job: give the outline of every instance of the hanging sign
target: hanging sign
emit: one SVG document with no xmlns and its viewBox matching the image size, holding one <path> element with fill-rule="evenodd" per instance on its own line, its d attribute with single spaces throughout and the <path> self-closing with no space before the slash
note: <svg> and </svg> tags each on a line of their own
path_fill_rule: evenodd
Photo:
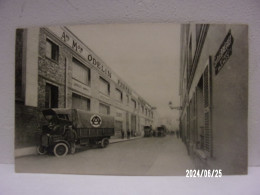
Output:
<svg viewBox="0 0 260 195">
<path fill-rule="evenodd" d="M 232 46 L 234 41 L 233 37 L 231 33 L 231 31 L 229 31 L 227 35 L 221 45 L 216 55 L 215 54 L 214 63 L 215 71 L 215 75 L 217 75 L 221 69 L 228 60 L 232 54 Z"/>
</svg>

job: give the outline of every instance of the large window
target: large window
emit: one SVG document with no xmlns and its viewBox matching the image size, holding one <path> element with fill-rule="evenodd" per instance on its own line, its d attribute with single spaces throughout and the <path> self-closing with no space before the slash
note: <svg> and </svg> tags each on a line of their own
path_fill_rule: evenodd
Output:
<svg viewBox="0 0 260 195">
<path fill-rule="evenodd" d="M 131 99 L 131 104 L 134 109 L 136 109 L 136 101 L 133 99 Z"/>
<path fill-rule="evenodd" d="M 110 86 L 109 82 L 104 79 L 101 77 L 99 79 L 99 91 L 107 95 L 111 94 L 110 93 Z"/>
<path fill-rule="evenodd" d="M 72 74 L 73 78 L 84 84 L 89 85 L 90 81 L 90 69 L 88 68 L 80 62 L 74 58 L 73 58 L 72 62 L 73 64 L 72 68 L 73 66 Z"/>
<path fill-rule="evenodd" d="M 121 90 L 117 89 L 116 89 L 115 93 L 116 99 L 117 100 L 121 102 L 123 101 L 123 95 Z"/>
<path fill-rule="evenodd" d="M 45 107 L 48 108 L 57 108 L 58 106 L 58 87 L 55 86 L 48 83 L 47 83 L 45 87 Z"/>
<path fill-rule="evenodd" d="M 87 98 L 74 93 L 72 93 L 72 108 L 86 110 L 86 111 L 90 111 L 90 99 Z"/>
<path fill-rule="evenodd" d="M 99 106 L 99 113 L 107 115 L 111 114 L 110 113 L 110 107 L 107 105 L 100 103 Z"/>
<path fill-rule="evenodd" d="M 48 39 L 46 39 L 46 57 L 55 61 L 58 62 L 59 54 L 59 46 L 50 40 Z"/>
</svg>

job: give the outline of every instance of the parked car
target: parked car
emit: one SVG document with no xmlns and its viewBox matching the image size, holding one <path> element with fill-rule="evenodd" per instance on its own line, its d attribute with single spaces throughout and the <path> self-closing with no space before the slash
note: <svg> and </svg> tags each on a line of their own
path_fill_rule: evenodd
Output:
<svg viewBox="0 0 260 195">
<path fill-rule="evenodd" d="M 103 148 L 108 146 L 110 137 L 114 135 L 114 117 L 88 112 L 78 109 L 68 109 L 59 108 L 55 109 L 51 109 L 43 110 L 42 112 L 48 124 L 42 126 L 41 144 L 38 148 L 38 154 L 44 154 L 48 152 L 53 152 L 56 157 L 66 156 L 69 153 L 74 153 L 76 145 L 85 146 L 98 145 Z"/>
</svg>

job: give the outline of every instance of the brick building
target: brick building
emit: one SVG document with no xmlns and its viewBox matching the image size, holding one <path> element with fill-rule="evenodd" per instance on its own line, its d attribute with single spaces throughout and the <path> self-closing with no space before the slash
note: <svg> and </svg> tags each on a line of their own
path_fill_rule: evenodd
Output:
<svg viewBox="0 0 260 195">
<path fill-rule="evenodd" d="M 118 138 L 121 134 L 121 130 L 125 131 L 130 130 L 137 135 L 143 134 L 143 126 L 148 125 L 152 125 L 154 119 L 152 106 L 139 95 L 125 82 L 117 75 L 90 49 L 80 40 L 66 27 L 48 27 L 40 28 L 18 29 L 16 33 L 16 89 L 15 93 L 16 105 L 16 148 L 20 148 L 30 146 L 35 146 L 39 132 L 38 126 L 41 119 L 40 110 L 44 108 L 76 108 L 88 111 L 115 116 L 115 133 Z"/>
<path fill-rule="evenodd" d="M 180 127 L 183 141 L 185 142 L 189 153 L 193 158 L 197 168 L 212 169 L 222 169 L 224 174 L 243 174 L 247 173 L 247 122 L 248 100 L 248 28 L 246 25 L 188 24 L 184 24 L 181 28 L 181 44 L 180 91 L 181 104 L 180 119 Z"/>
</svg>

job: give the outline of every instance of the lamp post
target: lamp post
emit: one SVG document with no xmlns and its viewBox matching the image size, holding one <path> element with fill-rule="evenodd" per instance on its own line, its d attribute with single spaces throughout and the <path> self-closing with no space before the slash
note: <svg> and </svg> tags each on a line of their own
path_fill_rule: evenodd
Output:
<svg viewBox="0 0 260 195">
<path fill-rule="evenodd" d="M 182 110 L 182 107 L 180 106 L 173 106 L 171 101 L 169 101 L 169 104 L 168 104 L 170 108 L 170 109 L 174 110 L 174 109 L 178 110 Z"/>
<path fill-rule="evenodd" d="M 176 109 L 174 110 L 180 110 L 178 111 L 182 110 L 182 106 L 173 106 L 171 101 L 170 100 L 168 104 L 170 109 L 172 110 Z M 182 120 L 178 119 L 175 121 L 179 121 L 179 130 L 176 132 L 177 134 L 178 139 L 180 136 L 182 139 L 181 125 L 181 121 Z"/>
</svg>

